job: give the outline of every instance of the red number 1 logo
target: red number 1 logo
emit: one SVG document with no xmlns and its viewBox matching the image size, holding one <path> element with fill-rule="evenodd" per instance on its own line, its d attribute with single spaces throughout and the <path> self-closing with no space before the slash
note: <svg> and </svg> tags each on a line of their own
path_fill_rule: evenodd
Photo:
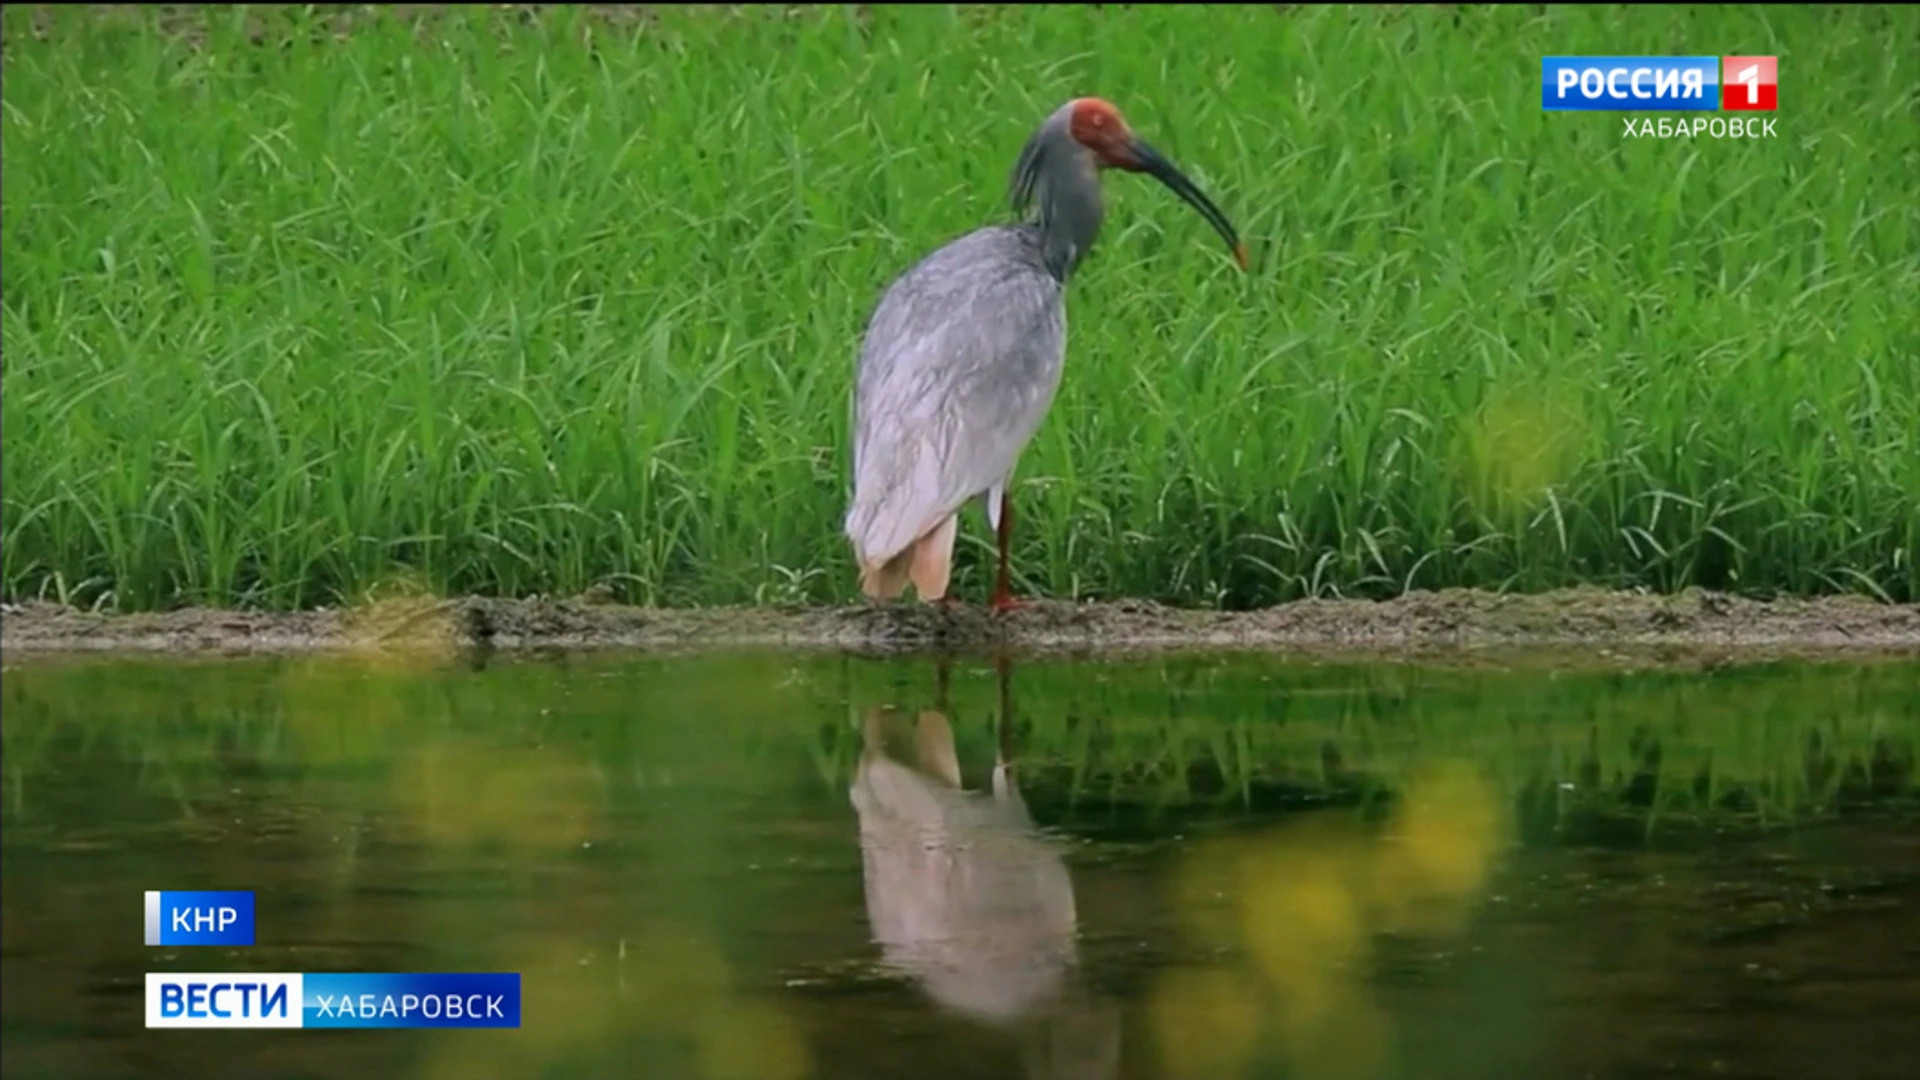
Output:
<svg viewBox="0 0 1920 1080">
<path fill-rule="evenodd" d="M 1777 56 L 1727 56 L 1722 58 L 1721 107 L 1722 111 L 1777 111 Z"/>
</svg>

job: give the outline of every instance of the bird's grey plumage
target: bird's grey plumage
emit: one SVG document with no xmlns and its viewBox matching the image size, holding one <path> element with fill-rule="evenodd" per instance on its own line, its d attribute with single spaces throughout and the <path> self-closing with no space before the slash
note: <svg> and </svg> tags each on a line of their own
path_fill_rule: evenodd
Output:
<svg viewBox="0 0 1920 1080">
<path fill-rule="evenodd" d="M 1070 136 L 1071 104 L 1055 112 L 1028 140 L 1014 167 L 1009 190 L 1016 209 L 1036 208 L 1033 222 L 977 229 L 932 253 L 895 281 L 884 293 L 869 323 L 860 353 L 853 406 L 854 499 L 844 526 L 863 564 L 884 564 L 958 511 L 972 497 L 987 496 L 989 517 L 998 525 L 999 493 L 1009 481 L 1019 458 L 1052 404 L 1061 377 L 1066 339 L 1064 285 L 1100 230 L 1102 207 L 1094 156 Z"/>
<path fill-rule="evenodd" d="M 896 554 L 974 497 L 1003 486 L 1052 403 L 1062 371 L 1066 329 L 1061 283 L 1047 271 L 1035 229 L 1021 226 L 981 229 L 932 254 L 889 289 L 872 321 L 857 379 L 854 453 L 855 501 L 847 523 L 849 534 L 865 561 L 882 562 Z"/>
</svg>

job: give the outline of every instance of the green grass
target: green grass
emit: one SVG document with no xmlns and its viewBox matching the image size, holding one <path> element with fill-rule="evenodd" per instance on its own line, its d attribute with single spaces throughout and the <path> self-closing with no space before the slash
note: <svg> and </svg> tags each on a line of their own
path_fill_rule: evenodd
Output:
<svg viewBox="0 0 1920 1080">
<path fill-rule="evenodd" d="M 447 593 L 568 594 L 602 583 L 626 601 L 666 604 L 847 599 L 856 591 L 844 539 L 847 392 L 860 331 L 883 285 L 940 242 L 1005 215 L 1005 176 L 1031 126 L 1071 94 L 1107 95 L 1230 212 L 1257 258 L 1243 277 L 1199 218 L 1148 180 L 1110 176 L 1108 230 L 1071 291 L 1069 365 L 1059 401 L 1021 468 L 1016 585 L 1053 597 L 1138 597 L 1223 606 L 1452 586 L 1533 590 L 1576 583 L 1920 597 L 1920 67 L 1920 10 L 1867 8 L 1328 8 L 884 9 L 728 16 L 686 10 L 612 23 L 558 8 L 528 22 L 467 8 L 416 27 L 378 16 L 337 37 L 310 11 L 216 13 L 186 36 L 138 16 L 4 11 L 3 594 L 143 610 L 192 603 L 289 608 L 343 601 L 400 574 Z M 1617 116 L 1542 113 L 1537 82 L 1543 53 L 1778 53 L 1782 60 L 1776 140 L 1628 140 Z M 992 566 L 977 515 L 966 525 L 955 588 L 981 594 Z"/>
</svg>

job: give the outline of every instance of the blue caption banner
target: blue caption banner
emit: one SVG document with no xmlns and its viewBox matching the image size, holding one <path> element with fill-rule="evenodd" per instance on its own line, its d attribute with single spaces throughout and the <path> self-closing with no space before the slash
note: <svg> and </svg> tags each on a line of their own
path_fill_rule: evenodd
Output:
<svg viewBox="0 0 1920 1080">
<path fill-rule="evenodd" d="M 518 973 L 224 973 L 149 973 L 146 977 L 146 1027 L 151 1028 L 281 1028 L 286 1029 L 519 1028 L 521 979 Z"/>
<path fill-rule="evenodd" d="M 144 941 L 147 946 L 251 946 L 255 944 L 255 897 L 252 891 L 145 891 Z"/>
<path fill-rule="evenodd" d="M 317 973 L 303 976 L 303 1028 L 518 1028 L 520 1024 L 520 975 L 516 973 Z"/>
<path fill-rule="evenodd" d="M 1548 56 L 1542 58 L 1542 104 L 1545 111 L 1712 111 L 1720 109 L 1720 59 L 1716 56 L 1628 57 L 1612 56 Z"/>
</svg>

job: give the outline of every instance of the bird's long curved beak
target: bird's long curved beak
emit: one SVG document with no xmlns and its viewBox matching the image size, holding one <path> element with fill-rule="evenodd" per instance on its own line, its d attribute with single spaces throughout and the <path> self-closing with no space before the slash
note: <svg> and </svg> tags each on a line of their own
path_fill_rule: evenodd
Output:
<svg viewBox="0 0 1920 1080">
<path fill-rule="evenodd" d="M 1130 170 L 1148 173 L 1158 179 L 1196 209 L 1226 241 L 1243 271 L 1249 267 L 1247 252 L 1234 227 L 1221 210 L 1188 178 L 1165 157 L 1151 146 L 1136 137 L 1126 142 L 1126 149 L 1133 159 L 1125 164 Z"/>
</svg>

